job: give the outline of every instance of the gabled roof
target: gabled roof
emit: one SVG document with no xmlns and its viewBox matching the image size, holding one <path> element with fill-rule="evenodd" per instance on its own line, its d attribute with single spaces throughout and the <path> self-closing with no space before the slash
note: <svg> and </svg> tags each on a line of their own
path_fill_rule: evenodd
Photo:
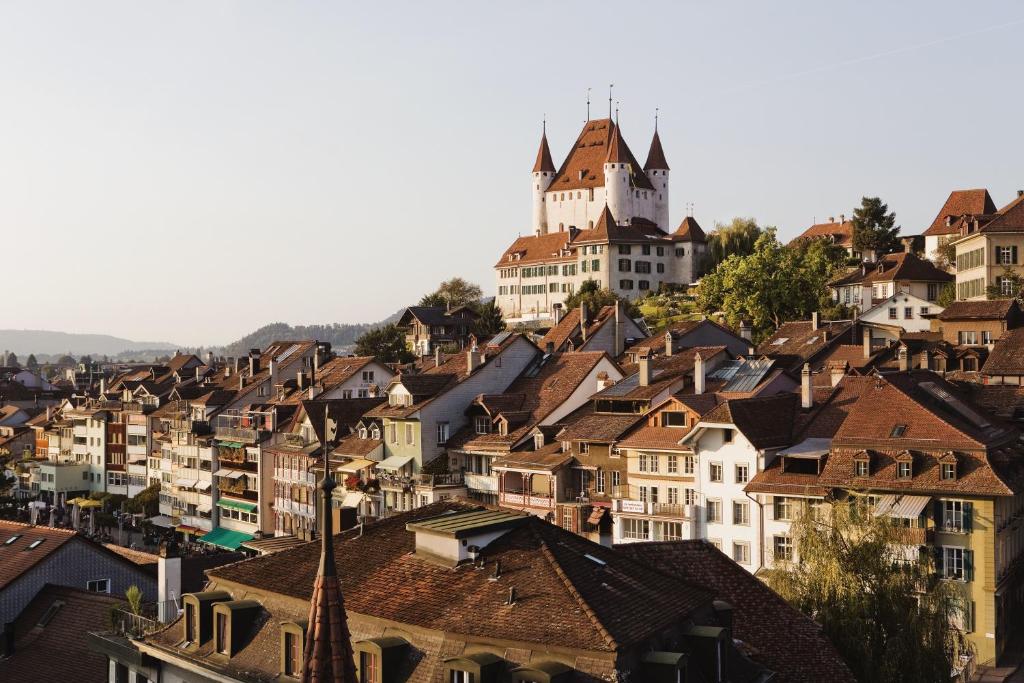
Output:
<svg viewBox="0 0 1024 683">
<path fill-rule="evenodd" d="M 833 287 L 859 283 L 867 285 L 877 282 L 908 281 L 939 282 L 950 282 L 954 279 L 953 275 L 937 267 L 930 261 L 908 252 L 901 252 L 882 256 L 877 263 L 863 265 L 862 268 L 855 268 L 847 275 L 829 284 Z"/>
<path fill-rule="evenodd" d="M 32 569 L 78 535 L 76 531 L 25 524 L 9 521 L 0 521 L 0 591 Z M 43 542 L 30 550 L 29 546 L 36 541 Z M 103 547 L 96 543 L 97 548 Z"/>
<path fill-rule="evenodd" d="M 1015 299 L 1003 299 L 999 300 L 961 301 L 954 301 L 936 316 L 940 320 L 1004 320 L 1008 319 L 1012 311 L 1017 305 Z"/>
<path fill-rule="evenodd" d="M 956 218 L 963 215 L 992 214 L 996 213 L 996 208 L 986 188 L 967 190 L 956 190 L 951 193 L 930 226 L 924 231 L 923 235 L 928 236 L 951 234 L 957 231 L 955 226 L 947 225 L 948 218 Z"/>
<path fill-rule="evenodd" d="M 634 217 L 624 224 L 617 222 L 606 203 L 597 222 L 592 229 L 579 232 L 573 241 L 574 244 L 580 244 L 598 242 L 625 243 L 623 242 L 642 243 L 661 242 L 667 244 L 669 240 L 665 232 L 654 223 L 641 217 Z"/>
<path fill-rule="evenodd" d="M 461 306 L 453 309 L 449 309 L 443 306 L 411 306 L 404 311 L 398 322 L 399 325 L 407 325 L 414 319 L 426 325 L 449 325 L 466 324 L 468 319 L 474 319 L 480 316 L 468 306 Z"/>
<path fill-rule="evenodd" d="M 608 158 L 612 133 L 616 126 L 610 119 L 595 119 L 586 122 L 579 136 L 565 159 L 548 189 L 549 192 L 604 187 L 604 176 L 603 165 Z M 642 189 L 654 189 L 619 134 L 621 148 L 614 156 L 624 156 L 622 163 L 629 163 L 634 170 L 632 176 L 633 186 Z"/>
<path fill-rule="evenodd" d="M 582 337 L 580 325 L 581 310 L 577 307 L 569 310 L 563 315 L 558 324 L 549 329 L 540 342 L 540 348 L 546 349 L 548 343 L 552 344 L 555 351 L 562 351 L 564 345 L 571 340 L 575 341 Z M 602 307 L 599 311 L 588 311 L 588 319 L 586 323 L 588 339 L 601 328 L 605 323 L 614 318 L 615 307 L 610 305 Z M 624 314 L 620 310 L 620 315 Z"/>
<path fill-rule="evenodd" d="M 1006 232 L 1015 233 L 1024 232 L 1024 193 L 1017 196 L 1013 201 L 999 210 L 994 218 L 978 228 L 978 231 L 984 233 L 999 233 Z"/>
<path fill-rule="evenodd" d="M 385 396 L 370 398 L 333 399 L 322 400 L 318 399 L 301 401 L 302 412 L 309 420 L 318 440 L 323 445 L 325 438 L 325 414 L 337 423 L 337 433 L 336 438 L 340 439 L 352 431 L 365 413 L 380 405 L 386 400 Z"/>
<path fill-rule="evenodd" d="M 824 634 L 820 626 L 786 602 L 763 582 L 706 541 L 689 540 L 683 541 L 632 543 L 615 546 L 615 550 L 624 553 L 645 566 L 664 573 L 680 581 L 712 591 L 716 599 L 724 600 L 734 607 L 732 636 L 750 646 L 755 652 L 753 659 L 775 672 L 780 683 L 815 683 L 822 681 L 854 683 L 854 676 L 833 645 Z"/>
<path fill-rule="evenodd" d="M 701 418 L 701 423 L 722 424 L 731 424 L 747 438 L 755 448 L 762 449 L 780 447 L 791 444 L 793 435 L 793 429 L 799 406 L 799 396 L 791 392 L 769 396 L 726 400 Z"/>
<path fill-rule="evenodd" d="M 781 365 L 792 371 L 799 370 L 802 365 L 814 358 L 831 346 L 839 344 L 842 336 L 844 341 L 850 341 L 849 332 L 853 323 L 848 321 L 830 322 L 821 322 L 817 330 L 813 329 L 812 321 L 791 321 L 782 324 L 772 335 L 760 343 L 756 349 L 757 354 L 776 358 Z"/>
<path fill-rule="evenodd" d="M 644 165 L 644 170 L 670 170 L 669 166 L 664 153 L 658 132 L 659 131 L 655 130 L 652 139 L 646 163 Z"/>
<path fill-rule="evenodd" d="M 997 340 L 982 368 L 982 374 L 990 376 L 1009 375 L 1024 376 L 1024 328 L 1017 328 L 1006 332 Z"/>
<path fill-rule="evenodd" d="M 544 132 L 538 151 L 533 171 L 534 173 L 541 172 L 555 172 L 556 170 L 553 163 L 545 132 Z"/>
<path fill-rule="evenodd" d="M 675 231 L 670 236 L 673 241 L 688 241 L 700 243 L 706 242 L 706 235 L 695 219 L 691 216 L 686 216 Z"/>
<path fill-rule="evenodd" d="M 501 268 L 524 266 L 542 262 L 548 262 L 558 260 L 574 262 L 576 257 L 568 251 L 572 237 L 577 234 L 566 231 L 559 231 L 536 235 L 520 236 L 508 247 L 494 267 Z"/>
<path fill-rule="evenodd" d="M 851 221 L 836 222 L 834 220 L 824 223 L 818 223 L 811 226 L 795 239 L 797 240 L 819 238 L 829 238 L 833 240 L 835 244 L 844 247 L 848 247 L 852 246 L 852 235 L 853 225 Z"/>
</svg>

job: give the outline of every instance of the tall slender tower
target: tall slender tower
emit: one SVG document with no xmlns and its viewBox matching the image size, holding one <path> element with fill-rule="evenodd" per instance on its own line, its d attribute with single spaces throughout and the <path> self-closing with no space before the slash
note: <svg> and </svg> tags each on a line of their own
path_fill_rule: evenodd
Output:
<svg viewBox="0 0 1024 683">
<path fill-rule="evenodd" d="M 546 136 L 546 121 L 542 133 L 542 138 L 532 174 L 533 210 L 533 226 L 534 234 L 546 234 L 548 230 L 548 223 L 545 202 L 545 193 L 555 176 L 556 170 L 553 163 Z"/>
<path fill-rule="evenodd" d="M 657 128 L 657 118 L 654 133 L 646 162 L 644 166 L 644 171 L 654 189 L 654 220 L 662 230 L 669 231 L 669 194 L 668 185 L 670 169 L 664 153 Z"/>
<path fill-rule="evenodd" d="M 634 215 L 632 209 L 632 190 L 631 175 L 637 169 L 631 169 L 631 156 L 620 134 L 620 128 L 617 122 L 612 124 L 612 130 L 605 161 L 603 166 L 606 196 L 606 204 L 613 216 L 620 221 L 627 221 Z"/>
</svg>

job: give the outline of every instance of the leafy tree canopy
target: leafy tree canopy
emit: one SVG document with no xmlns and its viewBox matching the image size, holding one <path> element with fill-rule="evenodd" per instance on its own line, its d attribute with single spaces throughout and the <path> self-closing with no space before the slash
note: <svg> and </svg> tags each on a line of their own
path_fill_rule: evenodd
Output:
<svg viewBox="0 0 1024 683">
<path fill-rule="evenodd" d="M 407 347 L 404 330 L 392 323 L 367 332 L 357 339 L 355 345 L 355 354 L 359 356 L 375 356 L 378 361 L 386 363 L 401 363 L 413 361 L 415 357 Z"/>
<path fill-rule="evenodd" d="M 9 352 L 4 359 L 4 365 L 8 367 L 20 367 L 20 365 L 16 355 L 14 352 Z"/>
<path fill-rule="evenodd" d="M 32 371 L 36 371 L 39 369 L 40 365 L 34 354 L 30 354 L 27 359 L 26 364 L 27 369 Z"/>
<path fill-rule="evenodd" d="M 708 272 L 731 255 L 745 256 L 753 252 L 754 246 L 763 229 L 757 225 L 755 219 L 749 218 L 735 217 L 729 224 L 716 223 L 714 228 L 707 237 L 707 249 L 704 267 L 704 272 Z"/>
<path fill-rule="evenodd" d="M 449 306 L 453 308 L 464 305 L 477 306 L 482 296 L 482 291 L 479 285 L 470 282 L 460 277 L 454 277 L 441 283 L 436 290 L 423 296 L 418 305 L 423 306 Z"/>
<path fill-rule="evenodd" d="M 804 509 L 790 527 L 798 561 L 778 563 L 764 575 L 767 583 L 792 605 L 818 622 L 860 681 L 926 683 L 950 679 L 950 671 L 959 668 L 959 657 L 969 647 L 962 631 L 955 626 L 969 611 L 961 583 L 937 580 L 930 559 L 907 558 L 900 548 L 907 546 L 906 533 L 911 530 L 899 526 L 889 517 L 875 515 L 873 506 L 859 500 L 839 501 L 818 510 Z"/>
<path fill-rule="evenodd" d="M 861 251 L 873 250 L 880 254 L 890 253 L 897 250 L 900 245 L 899 238 L 900 226 L 895 225 L 895 213 L 889 213 L 887 205 L 878 197 L 862 197 L 861 206 L 854 209 L 852 220 L 852 241 L 855 249 Z"/>
<path fill-rule="evenodd" d="M 564 303 L 564 310 L 568 311 L 578 307 L 582 304 L 586 304 L 588 312 L 592 313 L 597 311 L 604 306 L 613 305 L 618 301 L 621 305 L 621 310 L 631 318 L 638 318 L 641 314 L 636 305 L 632 302 L 620 296 L 608 289 L 602 288 L 598 282 L 592 279 L 588 279 L 580 285 L 579 289 L 569 296 Z"/>
</svg>

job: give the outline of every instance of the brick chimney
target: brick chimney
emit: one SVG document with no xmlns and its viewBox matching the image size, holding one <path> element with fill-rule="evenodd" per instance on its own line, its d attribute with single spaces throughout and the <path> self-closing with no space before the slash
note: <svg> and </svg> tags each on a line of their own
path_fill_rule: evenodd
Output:
<svg viewBox="0 0 1024 683">
<path fill-rule="evenodd" d="M 651 376 L 650 357 L 648 348 L 640 351 L 638 362 L 639 386 L 647 386 L 650 384 Z"/>
<path fill-rule="evenodd" d="M 467 353 L 467 375 L 473 373 L 482 363 L 482 355 L 477 346 L 474 345 Z"/>
<path fill-rule="evenodd" d="M 832 366 L 830 372 L 831 385 L 834 387 L 838 385 L 846 373 L 846 363 L 842 364 L 837 364 Z"/>
<path fill-rule="evenodd" d="M 871 354 L 871 329 L 866 326 L 862 328 L 863 342 L 863 356 L 865 359 L 870 358 Z"/>
<path fill-rule="evenodd" d="M 808 410 L 813 406 L 813 396 L 811 378 L 811 370 L 809 364 L 805 362 L 801 374 L 801 405 L 803 409 Z"/>
<path fill-rule="evenodd" d="M 922 350 L 920 358 L 920 368 L 924 370 L 930 370 L 930 362 L 929 353 L 927 348 Z"/>
<path fill-rule="evenodd" d="M 674 351 L 673 346 L 673 339 L 670 331 L 666 331 L 665 335 L 664 354 L 667 357 L 671 357 Z"/>
<path fill-rule="evenodd" d="M 586 303 L 580 303 L 580 330 L 583 342 L 586 343 L 587 312 L 588 314 Z"/>
<path fill-rule="evenodd" d="M 899 371 L 904 372 L 908 371 L 909 366 L 908 359 L 908 355 L 906 346 L 901 346 L 898 350 L 898 359 Z"/>
<path fill-rule="evenodd" d="M 811 325 L 812 331 L 817 331 L 819 328 L 819 311 L 814 311 L 811 315 Z"/>
<path fill-rule="evenodd" d="M 699 352 L 695 354 L 694 361 L 694 394 L 703 394 L 705 390 L 706 374 L 705 362 L 700 353 Z"/>
</svg>

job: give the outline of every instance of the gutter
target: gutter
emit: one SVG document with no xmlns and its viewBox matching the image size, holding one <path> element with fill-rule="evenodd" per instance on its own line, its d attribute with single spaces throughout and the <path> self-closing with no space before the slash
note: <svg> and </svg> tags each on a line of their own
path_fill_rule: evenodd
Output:
<svg viewBox="0 0 1024 683">
<path fill-rule="evenodd" d="M 744 489 L 744 495 L 757 505 L 759 509 L 759 530 L 758 537 L 759 559 L 759 565 L 757 571 L 759 571 L 765 568 L 764 557 L 764 505 L 754 498 Z"/>
</svg>

